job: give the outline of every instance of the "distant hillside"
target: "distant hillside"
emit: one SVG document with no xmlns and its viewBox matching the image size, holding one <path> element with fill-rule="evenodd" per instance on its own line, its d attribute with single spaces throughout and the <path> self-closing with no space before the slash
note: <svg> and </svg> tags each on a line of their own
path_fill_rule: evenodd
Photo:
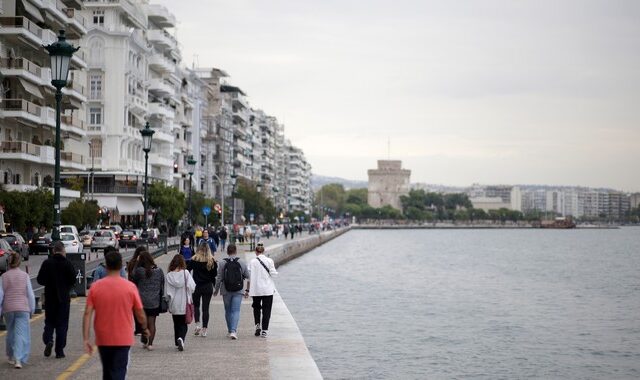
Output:
<svg viewBox="0 0 640 380">
<path fill-rule="evenodd" d="M 345 178 L 323 176 L 317 175 L 312 175 L 311 181 L 311 185 L 314 190 L 318 190 L 323 186 L 327 184 L 334 183 L 338 183 L 344 185 L 345 189 L 366 188 L 368 184 L 367 181 L 360 181 L 344 179 Z"/>
</svg>

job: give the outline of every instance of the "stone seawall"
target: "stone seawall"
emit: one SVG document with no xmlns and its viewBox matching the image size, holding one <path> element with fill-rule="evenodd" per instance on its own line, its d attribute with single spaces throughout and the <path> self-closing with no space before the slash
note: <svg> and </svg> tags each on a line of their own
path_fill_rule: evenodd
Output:
<svg viewBox="0 0 640 380">
<path fill-rule="evenodd" d="M 277 267 L 278 266 L 300 256 L 305 253 L 343 234 L 350 230 L 350 226 L 336 230 L 328 231 L 318 234 L 314 234 L 302 239 L 294 241 L 280 243 L 266 248 L 265 255 L 273 259 Z"/>
</svg>

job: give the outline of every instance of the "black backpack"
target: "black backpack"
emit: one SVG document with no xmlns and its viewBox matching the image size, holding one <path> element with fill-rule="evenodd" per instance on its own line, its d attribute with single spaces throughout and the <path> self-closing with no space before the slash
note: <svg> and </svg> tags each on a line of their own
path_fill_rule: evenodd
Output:
<svg viewBox="0 0 640 380">
<path fill-rule="evenodd" d="M 223 282 L 225 286 L 226 291 L 230 292 L 234 292 L 239 291 L 243 289 L 243 279 L 242 268 L 237 258 L 231 259 L 225 257 L 226 264 L 224 269 L 223 278 Z"/>
</svg>

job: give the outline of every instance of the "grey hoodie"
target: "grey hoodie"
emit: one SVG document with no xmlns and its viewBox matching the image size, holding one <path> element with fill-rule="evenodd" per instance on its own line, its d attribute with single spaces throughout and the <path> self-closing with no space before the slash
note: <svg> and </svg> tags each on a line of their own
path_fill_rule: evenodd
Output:
<svg viewBox="0 0 640 380">
<path fill-rule="evenodd" d="M 195 289 L 196 285 L 190 273 L 184 269 L 177 272 L 172 271 L 166 275 L 165 286 L 165 290 L 166 294 L 169 298 L 169 313 L 176 315 L 186 315 L 186 305 L 187 301 L 192 302 L 191 296 Z M 185 278 L 187 287 L 185 292 Z"/>
</svg>

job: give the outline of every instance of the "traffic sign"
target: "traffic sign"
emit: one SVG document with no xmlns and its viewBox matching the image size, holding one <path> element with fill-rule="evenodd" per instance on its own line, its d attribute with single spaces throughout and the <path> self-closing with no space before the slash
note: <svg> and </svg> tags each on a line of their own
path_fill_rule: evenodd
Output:
<svg viewBox="0 0 640 380">
<path fill-rule="evenodd" d="M 206 216 L 208 216 L 210 214 L 211 210 L 212 209 L 208 206 L 204 206 L 203 208 L 202 206 L 202 213 Z"/>
</svg>

